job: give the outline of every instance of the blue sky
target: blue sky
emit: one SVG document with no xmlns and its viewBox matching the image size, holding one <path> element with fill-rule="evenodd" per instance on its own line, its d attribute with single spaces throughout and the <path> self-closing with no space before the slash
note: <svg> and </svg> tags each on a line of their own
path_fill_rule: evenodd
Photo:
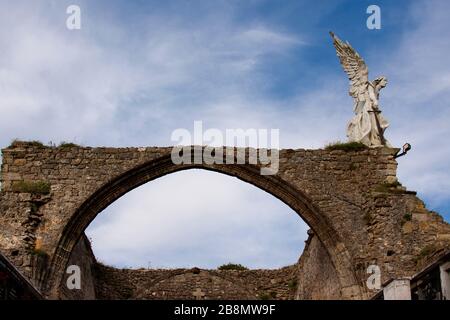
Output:
<svg viewBox="0 0 450 320">
<path fill-rule="evenodd" d="M 381 108 L 391 124 L 385 136 L 397 147 L 408 141 L 414 147 L 408 156 L 399 159 L 398 177 L 411 190 L 416 190 L 430 209 L 438 211 L 450 222 L 450 148 L 445 138 L 450 134 L 450 24 L 447 14 L 450 10 L 448 1 L 207 1 L 32 1 L 0 1 L 0 146 L 5 147 L 15 138 L 56 142 L 69 141 L 91 146 L 138 146 L 171 145 L 170 135 L 177 127 L 192 130 L 194 120 L 202 120 L 208 128 L 279 128 L 281 148 L 319 148 L 329 142 L 345 139 L 345 127 L 352 114 L 352 101 L 348 94 L 348 81 L 338 62 L 328 34 L 330 30 L 351 43 L 365 59 L 372 79 L 380 75 L 386 75 L 390 82 L 381 94 Z M 195 265 L 212 267 L 229 259 L 256 267 L 272 267 L 295 262 L 301 251 L 307 228 L 289 208 L 260 190 L 231 178 L 215 174 L 189 171 L 154 181 L 130 193 L 101 214 L 88 231 L 100 260 L 118 265 L 145 266 L 151 260 L 153 266 L 170 266 Z M 81 6 L 82 28 L 76 32 L 65 28 L 66 9 L 71 3 Z M 180 198 L 191 204 L 182 214 L 178 207 L 163 201 L 150 209 L 144 198 L 173 199 L 173 194 L 161 191 L 175 189 Z M 371 3 L 381 7 L 382 30 L 368 30 L 366 9 Z M 169 229 L 175 222 L 167 217 L 180 215 L 196 217 L 185 221 L 184 229 Z M 172 241 L 157 241 L 150 236 L 162 228 L 173 234 Z M 216 207 L 222 201 L 229 205 L 229 213 Z M 147 226 L 145 233 L 129 232 L 139 230 L 139 225 Z M 221 224 L 210 222 L 211 211 Z M 194 193 L 189 183 L 194 183 L 201 191 Z M 260 217 L 257 229 L 250 217 Z M 257 250 L 235 250 L 239 243 L 243 247 Z M 199 206 L 204 198 L 215 200 Z M 240 219 L 239 227 L 234 227 L 234 219 Z M 188 244 L 183 250 L 178 243 Z"/>
</svg>

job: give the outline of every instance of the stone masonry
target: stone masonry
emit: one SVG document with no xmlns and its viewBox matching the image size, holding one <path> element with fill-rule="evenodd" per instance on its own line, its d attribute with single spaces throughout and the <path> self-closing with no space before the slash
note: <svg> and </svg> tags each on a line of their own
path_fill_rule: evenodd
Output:
<svg viewBox="0 0 450 320">
<path fill-rule="evenodd" d="M 339 299 L 340 297 L 338 278 L 336 274 L 336 271 L 326 251 L 312 230 L 308 230 L 308 234 L 309 236 L 306 242 L 305 247 L 297 266 L 298 271 L 297 282 L 298 283 L 295 298 L 303 300 L 322 300 Z"/>
<path fill-rule="evenodd" d="M 69 265 L 75 265 L 80 266 L 82 273 L 80 290 L 69 290 L 66 285 L 67 274 L 61 284 L 59 298 L 64 299 L 90 300 L 97 299 L 106 300 L 110 299 L 121 300 L 132 299 L 159 300 L 180 299 L 189 300 L 202 299 L 216 299 L 229 300 L 242 299 L 263 300 L 272 299 L 287 300 L 294 299 L 297 287 L 298 267 L 294 265 L 278 269 L 270 270 L 208 270 L 196 268 L 186 269 L 120 269 L 103 265 L 97 261 L 91 249 L 89 240 L 84 234 L 73 251 L 69 260 Z"/>
<path fill-rule="evenodd" d="M 224 270 L 184 269 L 163 270 L 143 269 L 138 270 L 122 269 L 117 269 L 97 264 L 95 273 L 97 299 L 130 299 L 161 300 L 179 299 L 188 300 L 222 299 L 229 300 L 261 300 L 276 299 L 285 300 L 294 299 L 296 284 L 296 265 L 276 270 Z"/>
<path fill-rule="evenodd" d="M 365 299 L 374 294 L 365 286 L 367 265 L 379 264 L 382 274 L 382 281 L 413 275 L 430 256 L 436 257 L 450 246 L 450 227 L 438 214 L 428 211 L 421 200 L 397 182 L 396 173 L 397 163 L 393 157 L 397 149 L 381 148 L 347 152 L 343 151 L 288 149 L 279 151 L 280 161 L 277 175 L 265 176 L 260 174 L 261 164 L 173 164 L 170 157 L 171 148 L 95 148 L 72 146 L 59 148 L 42 146 L 31 143 L 17 142 L 2 151 L 3 161 L 1 173 L 2 187 L 0 194 L 0 250 L 50 298 L 61 297 L 60 288 L 70 256 L 90 222 L 106 207 L 127 192 L 154 179 L 176 171 L 197 168 L 228 174 L 263 189 L 287 204 L 311 227 L 317 240 L 312 239 L 310 246 L 316 253 L 308 255 L 299 264 L 315 272 L 319 282 L 333 275 L 332 286 L 322 293 L 320 288 L 315 288 L 314 298 L 331 296 L 343 299 Z M 319 273 L 321 261 L 327 264 L 327 274 Z M 300 290 L 297 297 L 302 298 Z"/>
</svg>

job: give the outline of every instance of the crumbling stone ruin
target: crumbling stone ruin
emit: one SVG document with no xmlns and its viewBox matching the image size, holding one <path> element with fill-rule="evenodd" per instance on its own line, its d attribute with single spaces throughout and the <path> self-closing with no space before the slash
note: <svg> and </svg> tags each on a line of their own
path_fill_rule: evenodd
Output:
<svg viewBox="0 0 450 320">
<path fill-rule="evenodd" d="M 117 291 L 118 297 L 152 298 L 164 291 L 168 296 L 177 283 L 191 283 L 195 277 L 222 283 L 216 287 L 225 288 L 224 299 L 232 291 L 244 298 L 273 291 L 275 297 L 305 299 L 368 299 L 377 293 L 367 287 L 367 267 L 374 264 L 380 266 L 382 282 L 414 275 L 431 261 L 443 255 L 450 246 L 450 226 L 436 213 L 428 211 L 414 192 L 408 190 L 397 181 L 394 154 L 399 150 L 391 148 L 378 148 L 355 151 L 286 149 L 279 152 L 279 172 L 274 175 L 260 175 L 260 165 L 246 164 L 173 164 L 170 156 L 171 148 L 93 148 L 70 145 L 57 148 L 22 142 L 17 142 L 2 151 L 3 161 L 1 172 L 0 213 L 0 251 L 48 298 L 71 298 L 62 286 L 69 260 L 85 259 L 82 269 L 93 274 L 102 270 L 85 292 L 79 292 L 76 298 L 91 297 L 96 291 L 102 293 L 104 288 L 118 286 L 114 279 L 123 279 L 123 291 Z M 103 209 L 130 190 L 159 177 L 178 171 L 193 168 L 211 170 L 236 177 L 268 192 L 290 206 L 311 227 L 310 238 L 297 266 L 272 272 L 258 271 L 227 273 L 203 270 L 197 275 L 188 270 L 148 271 L 119 271 L 97 264 L 86 254 L 76 254 L 83 251 L 83 234 L 87 226 Z M 127 289 L 127 281 L 138 278 L 150 284 L 148 290 L 141 288 Z M 251 290 L 239 285 L 240 279 L 251 279 L 252 286 L 267 287 L 268 291 Z M 278 280 L 270 285 L 264 280 L 271 277 Z M 198 292 L 198 297 L 207 297 L 211 292 Z M 294 273 L 296 280 L 291 282 Z"/>
</svg>

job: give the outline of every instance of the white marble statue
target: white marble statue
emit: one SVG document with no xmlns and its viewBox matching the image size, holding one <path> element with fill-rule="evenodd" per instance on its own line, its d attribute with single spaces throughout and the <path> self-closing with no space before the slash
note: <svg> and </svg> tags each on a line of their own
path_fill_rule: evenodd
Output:
<svg viewBox="0 0 450 320">
<path fill-rule="evenodd" d="M 347 135 L 350 141 L 360 142 L 370 147 L 391 146 L 384 137 L 384 131 L 389 125 L 387 121 L 381 114 L 379 107 L 379 91 L 387 85 L 387 79 L 382 76 L 372 81 L 368 80 L 368 69 L 364 61 L 356 51 L 352 48 L 348 42 L 345 43 L 330 31 L 337 54 L 342 65 L 350 80 L 350 88 L 349 93 L 354 99 L 354 109 L 355 115 L 348 125 L 347 131 Z"/>
</svg>

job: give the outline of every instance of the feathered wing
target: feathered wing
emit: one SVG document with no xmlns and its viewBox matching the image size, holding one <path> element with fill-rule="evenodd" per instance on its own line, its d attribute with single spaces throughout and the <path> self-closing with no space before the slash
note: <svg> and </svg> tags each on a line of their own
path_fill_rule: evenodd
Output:
<svg viewBox="0 0 450 320">
<path fill-rule="evenodd" d="M 366 86 L 368 82 L 368 70 L 367 66 L 364 61 L 360 56 L 351 46 L 348 42 L 345 43 L 337 37 L 334 33 L 329 32 L 333 39 L 333 43 L 335 48 L 341 64 L 344 70 L 347 74 L 349 78 L 351 87 L 349 92 L 351 96 L 357 99 L 359 93 L 365 90 Z"/>
</svg>

